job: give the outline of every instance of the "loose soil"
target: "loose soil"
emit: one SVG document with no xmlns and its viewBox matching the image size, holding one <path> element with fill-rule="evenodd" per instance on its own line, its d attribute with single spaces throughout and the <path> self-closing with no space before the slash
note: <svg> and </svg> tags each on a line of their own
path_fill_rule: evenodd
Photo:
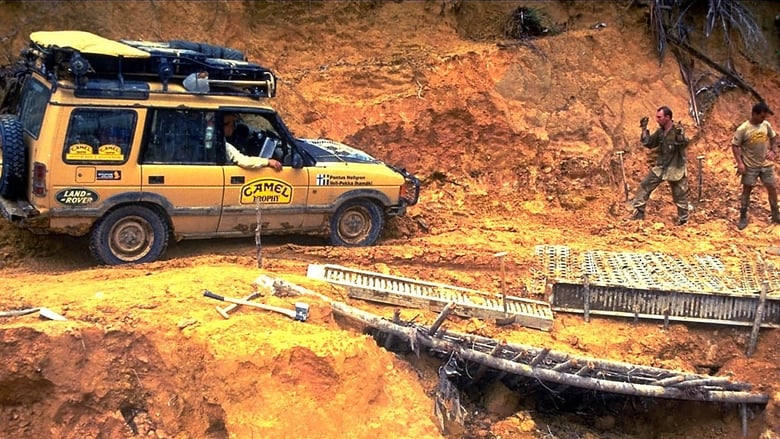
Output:
<svg viewBox="0 0 780 439">
<path fill-rule="evenodd" d="M 1 63 L 11 64 L 33 30 L 83 29 L 111 38 L 200 41 L 244 49 L 251 60 L 272 68 L 280 77 L 279 93 L 273 102 L 299 137 L 324 136 L 358 146 L 384 161 L 405 167 L 423 180 L 421 199 L 404 217 L 392 220 L 377 246 L 337 249 L 319 237 L 263 238 L 261 269 L 253 239 L 174 242 L 160 262 L 111 268 L 94 264 L 84 239 L 33 235 L 0 222 L 1 310 L 43 306 L 67 316 L 65 323 L 41 319 L 33 315 L 0 319 L 0 437 L 115 438 L 142 436 L 164 438 L 734 438 L 743 435 L 738 409 L 728 405 L 648 400 L 589 394 L 568 400 L 547 393 L 527 394 L 486 387 L 461 395 L 468 412 L 466 424 L 441 431 L 432 410 L 441 359 L 388 352 L 354 324 L 335 317 L 326 303 L 308 298 L 310 319 L 299 323 L 282 315 L 243 307 L 224 320 L 203 290 L 240 298 L 255 290 L 254 281 L 261 274 L 273 276 L 389 318 L 395 308 L 348 299 L 345 290 L 305 277 L 309 263 L 329 263 L 495 292 L 501 287 L 495 252 L 506 251 L 506 290 L 511 294 L 549 300 L 527 288 L 538 267 L 533 248 L 538 245 L 567 245 L 574 251 L 601 250 L 716 256 L 731 263 L 761 258 L 768 264 L 780 263 L 771 246 L 778 244 L 780 228 L 770 224 L 765 190 L 754 190 L 749 227 L 736 230 L 739 187 L 728 142 L 735 126 L 746 118 L 755 98 L 736 88 L 714 100 L 700 129 L 688 114 L 689 91 L 670 52 L 660 63 L 647 27 L 647 6 L 639 2 L 534 2 L 562 32 L 524 42 L 500 39 L 500 22 L 522 2 L 421 1 L 413 2 L 0 2 Z M 769 405 L 749 409 L 747 437 L 775 438 L 780 434 L 778 331 L 762 330 L 755 355 L 746 357 L 750 328 L 673 324 L 666 331 L 657 323 L 557 314 L 551 332 L 451 316 L 445 328 L 589 356 L 693 372 L 730 376 L 770 395 Z M 663 184 L 652 196 L 645 221 L 629 221 L 617 151 L 625 151 L 625 177 L 632 195 L 647 170 L 647 155 L 638 142 L 638 121 L 661 105 L 669 105 L 694 140 L 688 152 L 690 176 L 695 176 L 698 155 L 703 155 L 703 199 L 696 201 L 693 178 L 691 223 L 677 228 L 669 188 Z M 742 51 L 734 56 L 736 70 L 777 110 L 780 85 L 776 57 L 778 34 L 771 20 L 778 12 L 777 2 L 765 2 L 759 15 L 771 46 L 761 58 Z M 698 42 L 713 60 L 726 63 L 718 34 Z M 302 298 L 265 293 L 258 301 L 290 309 Z M 403 309 L 400 317 L 431 324 L 436 314 Z"/>
</svg>

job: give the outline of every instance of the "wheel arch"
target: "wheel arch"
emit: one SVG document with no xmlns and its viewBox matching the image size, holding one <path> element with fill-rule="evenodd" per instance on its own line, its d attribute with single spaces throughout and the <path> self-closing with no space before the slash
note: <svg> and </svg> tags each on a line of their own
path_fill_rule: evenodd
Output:
<svg viewBox="0 0 780 439">
<path fill-rule="evenodd" d="M 96 211 L 96 219 L 99 219 L 122 207 L 129 206 L 139 206 L 148 208 L 158 214 L 167 224 L 170 235 L 174 233 L 173 224 L 170 213 L 174 206 L 165 197 L 155 194 L 136 192 L 127 192 L 107 198 Z"/>
<path fill-rule="evenodd" d="M 391 201 L 387 195 L 379 191 L 371 189 L 357 189 L 341 194 L 334 200 L 332 214 L 342 205 L 346 202 L 358 199 L 365 199 L 375 203 L 382 211 L 385 216 L 387 215 L 387 211 L 392 205 Z"/>
</svg>

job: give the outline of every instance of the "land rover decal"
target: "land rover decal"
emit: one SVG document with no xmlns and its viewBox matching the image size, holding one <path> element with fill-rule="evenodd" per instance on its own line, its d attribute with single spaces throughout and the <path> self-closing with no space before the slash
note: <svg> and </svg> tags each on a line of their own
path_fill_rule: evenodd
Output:
<svg viewBox="0 0 780 439">
<path fill-rule="evenodd" d="M 60 191 L 55 195 L 55 199 L 60 203 L 66 205 L 88 205 L 96 202 L 99 198 L 97 193 L 88 189 L 76 188 L 68 188 Z"/>
<path fill-rule="evenodd" d="M 242 187 L 240 204 L 253 204 L 257 202 L 264 204 L 290 204 L 292 200 L 293 187 L 288 183 L 278 179 L 272 178 L 260 178 L 249 182 Z"/>
</svg>

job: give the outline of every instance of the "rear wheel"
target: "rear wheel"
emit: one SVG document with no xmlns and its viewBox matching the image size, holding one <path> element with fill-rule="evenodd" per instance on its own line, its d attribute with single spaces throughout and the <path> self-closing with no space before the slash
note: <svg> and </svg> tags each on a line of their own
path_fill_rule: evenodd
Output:
<svg viewBox="0 0 780 439">
<path fill-rule="evenodd" d="M 378 238 L 382 229 L 384 220 L 382 212 L 376 203 L 366 200 L 350 200 L 341 205 L 331 219 L 331 231 L 330 229 L 331 240 L 334 245 L 349 246 L 366 246 L 374 244 Z"/>
<path fill-rule="evenodd" d="M 140 206 L 125 206 L 112 211 L 101 219 L 94 225 L 90 242 L 90 249 L 94 257 L 101 263 L 108 265 L 115 265 L 150 262 L 159 258 L 168 246 L 169 229 L 167 223 L 154 211 L 148 208 Z"/>
<path fill-rule="evenodd" d="M 26 169 L 27 170 L 25 148 L 23 140 L 23 128 L 17 117 L 13 115 L 1 115 L 0 121 L 0 196 L 11 199 L 15 199 L 23 195 L 26 189 L 25 185 Z"/>
</svg>

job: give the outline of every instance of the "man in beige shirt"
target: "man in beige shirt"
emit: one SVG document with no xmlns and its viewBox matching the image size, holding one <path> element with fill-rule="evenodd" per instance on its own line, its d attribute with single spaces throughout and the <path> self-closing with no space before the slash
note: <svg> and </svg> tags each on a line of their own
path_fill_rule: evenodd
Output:
<svg viewBox="0 0 780 439">
<path fill-rule="evenodd" d="M 748 225 L 748 208 L 752 191 L 759 178 L 767 190 L 771 213 L 771 223 L 780 223 L 780 212 L 778 211 L 776 182 L 774 172 L 774 161 L 777 155 L 777 148 L 778 138 L 770 123 L 766 121 L 767 116 L 774 114 L 765 102 L 759 102 L 753 106 L 750 119 L 742 123 L 736 130 L 731 142 L 732 151 L 737 165 L 737 174 L 741 176 L 742 192 L 740 200 L 740 215 L 737 226 L 740 231 Z"/>
</svg>

